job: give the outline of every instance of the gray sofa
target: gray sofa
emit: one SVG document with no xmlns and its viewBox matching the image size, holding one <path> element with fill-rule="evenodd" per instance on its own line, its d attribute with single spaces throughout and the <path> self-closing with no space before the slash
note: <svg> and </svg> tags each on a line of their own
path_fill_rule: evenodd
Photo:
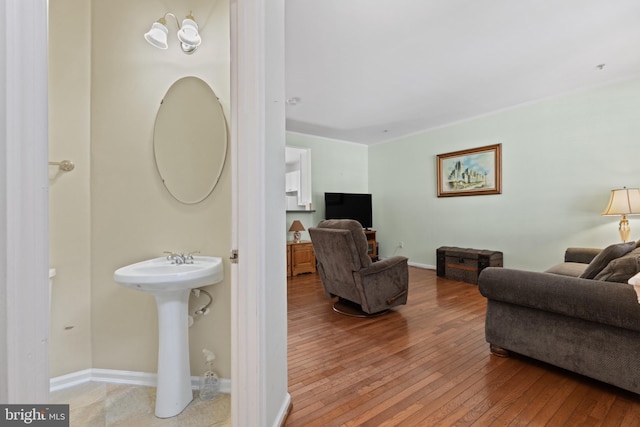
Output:
<svg viewBox="0 0 640 427">
<path fill-rule="evenodd" d="M 565 262 L 544 272 L 536 272 L 489 267 L 479 275 L 479 290 L 487 299 L 485 333 L 492 352 L 500 356 L 508 356 L 509 352 L 515 352 L 602 381 L 636 393 L 640 393 L 640 304 L 634 288 L 625 282 L 638 271 L 640 264 L 640 249 L 635 249 L 635 243 L 612 245 L 604 250 L 569 248 L 565 254 Z"/>
</svg>

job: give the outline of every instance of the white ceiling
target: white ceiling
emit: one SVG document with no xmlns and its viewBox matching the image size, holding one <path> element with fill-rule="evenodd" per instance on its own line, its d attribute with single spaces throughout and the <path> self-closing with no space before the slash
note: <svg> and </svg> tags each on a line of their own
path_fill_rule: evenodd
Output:
<svg viewBox="0 0 640 427">
<path fill-rule="evenodd" d="M 367 144 L 372 144 L 519 105 L 640 75 L 640 0 L 286 0 L 286 64 L 287 130 Z"/>
</svg>

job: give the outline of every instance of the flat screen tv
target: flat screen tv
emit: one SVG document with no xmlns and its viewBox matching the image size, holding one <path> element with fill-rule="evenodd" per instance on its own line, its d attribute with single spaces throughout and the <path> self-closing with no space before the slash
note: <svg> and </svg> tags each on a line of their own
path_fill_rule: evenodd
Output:
<svg viewBox="0 0 640 427">
<path fill-rule="evenodd" d="M 325 192 L 325 219 L 353 219 L 359 221 L 363 228 L 369 229 L 373 226 L 372 221 L 372 199 L 371 194 L 337 193 Z"/>
</svg>

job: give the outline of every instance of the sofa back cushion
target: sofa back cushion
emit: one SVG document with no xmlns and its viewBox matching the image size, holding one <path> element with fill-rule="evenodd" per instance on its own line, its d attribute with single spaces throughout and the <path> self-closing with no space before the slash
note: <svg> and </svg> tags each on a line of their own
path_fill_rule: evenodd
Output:
<svg viewBox="0 0 640 427">
<path fill-rule="evenodd" d="M 573 277 L 579 277 L 585 270 L 588 265 L 584 263 L 570 262 L 566 262 L 553 266 L 543 272 L 548 273 Z"/>
<path fill-rule="evenodd" d="M 581 278 L 592 279 L 596 277 L 611 261 L 629 253 L 636 248 L 637 242 L 633 241 L 629 242 L 610 245 L 604 249 L 591 261 L 586 269 L 580 276 Z"/>
<path fill-rule="evenodd" d="M 615 282 L 627 283 L 630 278 L 640 272 L 640 247 L 619 258 L 613 260 L 599 273 L 593 278 L 596 280 L 601 280 Z"/>
<path fill-rule="evenodd" d="M 368 253 L 368 245 L 367 238 L 360 223 L 356 220 L 344 219 L 335 219 L 331 220 L 323 220 L 319 222 L 316 228 L 321 229 L 331 229 L 348 230 L 351 236 L 353 244 L 355 245 L 355 256 L 360 260 L 354 264 L 355 266 L 354 271 L 371 266 L 372 260 Z"/>
</svg>

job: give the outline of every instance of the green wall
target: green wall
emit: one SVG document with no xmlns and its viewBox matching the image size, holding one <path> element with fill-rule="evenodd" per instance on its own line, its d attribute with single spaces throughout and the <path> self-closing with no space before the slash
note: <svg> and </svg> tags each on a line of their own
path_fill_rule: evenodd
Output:
<svg viewBox="0 0 640 427">
<path fill-rule="evenodd" d="M 505 267 L 541 270 L 561 261 L 566 248 L 572 246 L 602 247 L 618 241 L 617 224 L 620 218 L 600 216 L 612 188 L 640 187 L 640 78 L 572 94 L 516 108 L 377 145 L 371 146 L 295 133 L 287 132 L 287 145 L 311 149 L 314 213 L 287 213 L 287 228 L 297 218 L 308 228 L 318 223 L 324 216 L 323 196 L 325 191 L 368 192 L 373 194 L 373 216 L 381 256 L 406 255 L 413 265 L 435 267 L 435 250 L 440 246 L 456 246 L 491 249 L 504 251 Z M 502 144 L 502 195 L 437 198 L 436 193 L 436 155 L 496 143 Z M 631 216 L 632 238 L 640 240 L 640 217 Z M 309 239 L 305 231 L 302 238 Z"/>
<path fill-rule="evenodd" d="M 573 246 L 601 247 L 619 240 L 616 217 L 600 217 L 612 188 L 640 187 L 640 78 L 516 108 L 389 142 L 369 147 L 368 189 L 373 194 L 375 222 L 382 256 L 405 255 L 415 264 L 434 267 L 436 248 L 444 245 L 503 250 L 506 267 L 539 270 L 561 261 L 566 247 Z M 502 143 L 502 195 L 440 198 L 436 197 L 436 154 L 498 143 Z M 631 216 L 632 238 L 640 239 L 640 221 Z M 399 241 L 404 241 L 404 248 L 398 248 Z"/>
<path fill-rule="evenodd" d="M 368 149 L 366 145 L 306 135 L 292 132 L 287 132 L 286 137 L 286 146 L 309 148 L 311 153 L 312 193 L 312 204 L 315 212 L 303 213 L 287 213 L 287 230 L 294 220 L 299 219 L 306 229 L 315 225 L 324 218 L 324 192 L 352 192 L 357 193 L 368 192 Z M 310 240 L 306 231 L 302 233 L 302 240 Z M 288 233 L 288 241 L 293 239 L 292 233 Z"/>
</svg>

